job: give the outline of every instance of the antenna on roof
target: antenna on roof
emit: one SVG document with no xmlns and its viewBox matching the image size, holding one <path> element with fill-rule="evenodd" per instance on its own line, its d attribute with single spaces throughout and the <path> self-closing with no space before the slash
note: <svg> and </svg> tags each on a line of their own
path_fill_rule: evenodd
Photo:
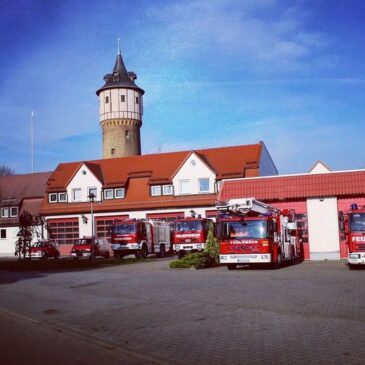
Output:
<svg viewBox="0 0 365 365">
<path fill-rule="evenodd" d="M 31 111 L 31 124 L 30 128 L 31 136 L 31 172 L 34 173 L 34 140 L 33 125 L 34 111 Z"/>
<path fill-rule="evenodd" d="M 120 44 L 120 38 L 117 39 L 118 45 L 117 53 L 118 51 L 118 53 L 116 54 L 121 55 Z"/>
</svg>

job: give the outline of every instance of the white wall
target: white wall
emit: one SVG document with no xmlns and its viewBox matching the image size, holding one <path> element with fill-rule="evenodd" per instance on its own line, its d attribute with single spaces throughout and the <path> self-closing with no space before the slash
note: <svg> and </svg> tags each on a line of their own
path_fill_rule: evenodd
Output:
<svg viewBox="0 0 365 365">
<path fill-rule="evenodd" d="M 260 161 L 260 166 L 259 170 L 260 176 L 267 176 L 278 175 L 278 172 L 274 163 L 264 143 L 262 141 L 261 143 L 262 147 L 262 151 Z"/>
<path fill-rule="evenodd" d="M 18 231 L 18 227 L 1 227 L 1 230 L 4 229 L 6 230 L 6 237 L 7 238 L 3 239 L 0 238 L 0 256 L 3 257 L 10 256 L 14 257 L 15 247 L 15 243 L 18 239 L 17 235 Z"/>
<path fill-rule="evenodd" d="M 0 229 L 6 229 L 6 239 L 1 239 L 0 237 L 0 257 L 14 257 L 16 241 L 18 240 L 17 234 L 20 228 L 16 227 L 1 227 Z M 41 232 L 41 226 L 37 226 L 37 230 L 40 235 Z M 37 241 L 38 240 L 37 236 L 34 236 L 32 242 L 33 243 Z"/>
<path fill-rule="evenodd" d="M 95 200 L 101 200 L 101 192 L 102 184 L 89 169 L 85 164 L 83 164 L 68 185 L 67 190 L 68 202 L 73 202 L 72 197 L 72 189 L 81 188 L 81 201 L 85 202 L 89 201 L 87 197 L 88 195 L 88 188 L 95 187 L 97 188 L 97 196 Z"/>
<path fill-rule="evenodd" d="M 307 199 L 307 210 L 308 228 L 310 251 L 310 260 L 339 259 L 340 255 L 339 228 L 337 202 L 337 198 L 324 198 L 322 199 Z"/>
<path fill-rule="evenodd" d="M 141 93 L 136 90 L 119 88 L 114 89 L 110 89 L 104 90 L 99 94 L 99 111 L 100 121 L 107 119 L 119 119 L 123 118 L 140 120 L 143 113 L 143 100 Z M 125 102 L 121 102 L 121 95 L 125 95 Z M 136 97 L 140 98 L 139 99 L 139 104 L 136 103 Z M 106 97 L 109 97 L 109 103 L 106 103 Z"/>
<path fill-rule="evenodd" d="M 199 190 L 199 178 L 209 178 L 209 193 L 214 193 L 215 173 L 193 152 L 187 159 L 173 178 L 173 182 L 175 195 L 180 195 L 180 190 L 179 181 L 184 180 L 190 180 L 190 194 L 202 194 Z"/>
</svg>

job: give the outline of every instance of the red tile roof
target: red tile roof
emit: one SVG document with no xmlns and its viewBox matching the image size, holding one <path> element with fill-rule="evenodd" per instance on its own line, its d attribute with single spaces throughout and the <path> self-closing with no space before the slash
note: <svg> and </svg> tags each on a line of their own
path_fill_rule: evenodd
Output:
<svg viewBox="0 0 365 365">
<path fill-rule="evenodd" d="M 352 196 L 365 194 L 365 170 L 359 171 L 336 172 L 317 174 L 296 175 L 288 176 L 281 176 L 266 178 L 259 178 L 224 181 L 218 199 L 222 201 L 235 198 L 250 197 L 254 197 L 260 200 L 270 201 L 294 199 L 298 199 L 333 196 Z"/>
<path fill-rule="evenodd" d="M 64 190 L 74 175 L 84 162 L 102 183 L 105 186 L 121 186 L 126 185 L 130 177 L 145 176 L 149 177 L 149 184 L 171 183 L 174 175 L 182 164 L 192 151 L 182 151 L 178 152 L 144 155 L 82 162 L 61 163 L 54 172 L 49 180 L 47 191 L 59 191 Z M 262 148 L 261 144 L 236 146 L 197 150 L 193 151 L 216 173 L 217 179 L 221 179 L 232 176 L 236 177 L 253 176 L 258 176 Z"/>
<path fill-rule="evenodd" d="M 3 176 L 0 177 L 0 206 L 9 206 L 9 203 L 16 205 L 20 203 L 23 199 L 30 198 L 40 198 L 44 197 L 46 188 L 46 184 L 51 175 L 51 172 L 47 172 L 43 173 L 38 173 L 17 175 Z"/>
</svg>

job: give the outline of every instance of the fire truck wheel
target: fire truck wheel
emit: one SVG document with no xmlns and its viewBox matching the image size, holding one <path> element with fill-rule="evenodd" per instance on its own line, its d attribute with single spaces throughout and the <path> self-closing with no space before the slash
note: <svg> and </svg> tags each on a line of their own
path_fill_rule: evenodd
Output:
<svg viewBox="0 0 365 365">
<path fill-rule="evenodd" d="M 177 252 L 178 259 L 180 259 L 184 257 L 185 255 L 185 251 L 181 250 Z"/>
<path fill-rule="evenodd" d="M 229 264 L 227 265 L 228 269 L 229 270 L 236 270 L 237 266 L 236 264 Z"/>
<path fill-rule="evenodd" d="M 166 253 L 165 246 L 163 243 L 160 247 L 160 252 L 158 254 L 159 257 L 164 257 Z"/>
<path fill-rule="evenodd" d="M 277 261 L 273 263 L 273 268 L 275 269 L 279 269 L 281 267 L 282 263 L 282 257 L 280 251 L 277 258 Z"/>
<path fill-rule="evenodd" d="M 295 265 L 296 261 L 295 252 L 294 248 L 292 248 L 291 253 L 291 264 L 294 265 Z"/>
<path fill-rule="evenodd" d="M 105 254 L 104 258 L 107 259 L 109 258 L 110 254 L 107 250 L 107 252 Z"/>
<path fill-rule="evenodd" d="M 354 265 L 349 263 L 348 266 L 350 270 L 354 270 L 358 268 Z"/>
<path fill-rule="evenodd" d="M 142 249 L 136 254 L 136 258 L 143 259 L 145 259 L 147 257 L 148 253 L 148 249 L 146 244 L 145 243 L 142 245 Z"/>
</svg>

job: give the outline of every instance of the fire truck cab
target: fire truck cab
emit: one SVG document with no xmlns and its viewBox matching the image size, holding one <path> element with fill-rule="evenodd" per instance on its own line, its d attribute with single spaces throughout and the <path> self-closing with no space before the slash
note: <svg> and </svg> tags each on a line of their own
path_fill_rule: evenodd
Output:
<svg viewBox="0 0 365 365">
<path fill-rule="evenodd" d="M 116 258 L 122 258 L 128 255 L 134 254 L 136 258 L 145 258 L 150 254 L 158 254 L 159 256 L 163 256 L 171 250 L 170 237 L 170 228 L 169 224 L 163 221 L 159 221 L 138 219 L 128 219 L 130 220 L 120 221 L 113 225 L 111 235 L 111 247 Z"/>
<path fill-rule="evenodd" d="M 212 223 L 212 220 L 207 218 L 203 218 L 199 217 L 179 218 L 175 221 L 173 235 L 173 249 L 176 255 L 181 259 L 187 252 L 199 252 L 203 251 L 205 246 L 205 242 L 206 242 L 210 224 Z"/>
<path fill-rule="evenodd" d="M 359 265 L 365 265 L 365 206 L 360 207 L 356 204 L 352 204 L 349 211 L 347 215 L 347 226 L 345 232 L 346 232 L 348 247 L 348 263 L 350 268 Z"/>
<path fill-rule="evenodd" d="M 296 224 L 294 221 L 294 211 L 289 212 L 287 211 L 282 212 L 275 208 L 252 198 L 246 198 L 242 199 L 233 199 L 217 206 L 219 212 L 217 226 L 217 237 L 220 243 L 220 263 L 228 266 L 228 269 L 233 270 L 240 264 L 270 264 L 276 268 L 280 267 L 283 262 L 287 261 L 293 263 L 300 257 L 301 251 L 299 240 L 297 236 Z"/>
</svg>

